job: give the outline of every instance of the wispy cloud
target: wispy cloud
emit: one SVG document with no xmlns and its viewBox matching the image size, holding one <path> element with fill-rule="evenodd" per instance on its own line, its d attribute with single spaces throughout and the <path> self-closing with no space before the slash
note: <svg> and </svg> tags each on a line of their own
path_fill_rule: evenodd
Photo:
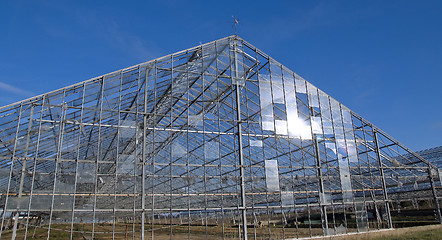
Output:
<svg viewBox="0 0 442 240">
<path fill-rule="evenodd" d="M 37 95 L 33 93 L 33 92 L 13 86 L 9 84 L 2 82 L 0 82 L 0 91 L 1 91 L 13 94 L 19 95 L 23 97 L 27 97 L 35 95 Z"/>
<path fill-rule="evenodd" d="M 88 12 L 87 11 L 76 14 L 76 21 L 86 29 L 95 39 L 108 45 L 114 49 L 123 52 L 126 56 L 140 60 L 145 61 L 162 55 L 162 52 L 153 41 L 141 37 L 135 33 L 130 31 L 130 29 L 126 29 L 120 24 L 106 16 L 100 16 L 94 13 Z"/>
<path fill-rule="evenodd" d="M 143 40 L 138 36 L 125 31 L 121 29 L 120 25 L 115 22 L 108 22 L 103 30 L 103 34 L 106 39 L 113 45 L 120 48 L 128 54 L 140 59 L 147 60 L 156 57 L 158 50 L 151 41 L 148 48 L 146 45 L 147 40 Z"/>
<path fill-rule="evenodd" d="M 135 29 L 129 27 L 109 16 L 98 11 L 94 11 L 85 7 L 80 5 L 70 6 L 69 4 L 63 5 L 58 4 L 54 5 L 50 4 L 47 7 L 60 14 L 64 13 L 63 22 L 54 21 L 54 16 L 35 16 L 34 20 L 45 34 L 51 37 L 65 41 L 70 41 L 74 44 L 82 44 L 86 46 L 97 44 L 103 45 L 111 51 L 118 52 L 123 56 L 134 59 L 138 61 L 146 61 L 164 54 L 153 41 L 142 37 L 137 31 L 145 31 L 142 29 Z M 81 29 L 82 34 L 76 34 L 76 29 Z M 75 29 L 72 32 L 71 28 Z"/>
</svg>

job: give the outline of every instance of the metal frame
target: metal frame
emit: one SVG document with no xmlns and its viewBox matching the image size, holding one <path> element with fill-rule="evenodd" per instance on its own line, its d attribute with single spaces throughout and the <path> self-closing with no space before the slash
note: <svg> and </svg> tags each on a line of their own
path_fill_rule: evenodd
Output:
<svg viewBox="0 0 442 240">
<path fill-rule="evenodd" d="M 217 239 L 242 238 L 297 238 L 367 231 L 398 226 L 391 214 L 395 211 L 413 211 L 399 206 L 406 201 L 418 201 L 416 208 L 436 209 L 438 218 L 430 221 L 440 222 L 439 196 L 441 180 L 438 168 L 270 57 L 235 35 L 92 79 L 0 108 L 0 193 L 1 219 L 0 238 L 50 238 L 60 234 L 67 238 L 115 238 L 152 239 L 173 236 L 191 239 L 197 236 Z"/>
</svg>

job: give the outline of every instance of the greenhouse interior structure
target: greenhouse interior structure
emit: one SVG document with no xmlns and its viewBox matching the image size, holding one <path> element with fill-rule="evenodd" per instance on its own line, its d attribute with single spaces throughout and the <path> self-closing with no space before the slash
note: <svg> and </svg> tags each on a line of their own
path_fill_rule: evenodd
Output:
<svg viewBox="0 0 442 240">
<path fill-rule="evenodd" d="M 0 238 L 7 239 L 286 239 L 347 234 L 393 228 L 440 223 L 441 185 L 442 171 L 437 167 L 301 77 L 239 37 L 234 35 L 85 81 L 0 108 L 0 203 L 1 219 Z"/>
</svg>

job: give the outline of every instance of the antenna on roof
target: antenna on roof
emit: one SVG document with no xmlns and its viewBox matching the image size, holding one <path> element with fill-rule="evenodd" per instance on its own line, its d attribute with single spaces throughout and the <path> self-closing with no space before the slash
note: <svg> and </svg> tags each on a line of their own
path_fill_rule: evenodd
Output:
<svg viewBox="0 0 442 240">
<path fill-rule="evenodd" d="M 235 35 L 237 35 L 237 25 L 239 25 L 239 19 L 237 19 L 232 15 L 233 20 L 233 24 Z"/>
</svg>

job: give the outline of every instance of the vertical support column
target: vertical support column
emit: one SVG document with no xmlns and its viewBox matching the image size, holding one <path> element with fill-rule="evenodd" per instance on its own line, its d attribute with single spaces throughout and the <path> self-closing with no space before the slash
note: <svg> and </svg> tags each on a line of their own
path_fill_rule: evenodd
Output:
<svg viewBox="0 0 442 240">
<path fill-rule="evenodd" d="M 431 187 L 433 196 L 435 203 L 436 212 L 439 222 L 442 223 L 442 218 L 439 204 L 436 190 L 434 185 L 434 181 L 432 173 L 431 169 L 432 170 L 430 166 L 428 166 L 428 171 Z"/>
<path fill-rule="evenodd" d="M 237 45 L 237 41 L 236 37 L 233 41 L 234 59 L 234 67 L 235 67 L 234 71 L 235 79 L 231 82 L 237 86 L 235 86 L 236 98 L 237 121 L 238 137 L 238 146 L 240 174 L 241 194 L 241 208 L 243 227 L 242 231 L 243 233 L 243 239 L 247 239 L 247 228 L 246 205 L 245 187 L 244 164 L 243 154 L 242 135 L 242 125 L 241 114 L 240 103 L 241 105 L 240 96 L 240 86 L 237 81 L 239 80 L 238 71 L 238 66 Z"/>
<path fill-rule="evenodd" d="M 66 92 L 66 89 L 63 90 L 63 95 L 60 107 L 61 112 L 60 116 L 58 134 L 58 139 L 54 139 L 56 148 L 55 167 L 52 188 L 50 208 L 49 221 L 47 229 L 48 229 L 47 234 L 47 240 L 51 239 L 50 238 L 50 233 L 52 225 L 52 221 L 53 217 L 54 207 L 56 188 L 56 184 L 58 180 L 58 175 L 57 173 L 59 172 L 58 167 L 60 166 L 61 156 L 61 151 L 62 147 L 63 139 L 64 128 L 66 115 L 67 105 L 66 105 L 64 100 Z M 48 105 L 50 106 L 49 97 L 47 99 L 48 101 Z M 54 135 L 57 136 L 55 132 L 54 130 Z M 50 107 L 49 106 L 49 111 L 51 109 Z M 54 122 L 55 126 L 56 122 Z"/>
<path fill-rule="evenodd" d="M 23 104 L 21 104 L 19 110 L 19 115 L 17 119 L 17 123 L 15 135 L 14 147 L 12 153 L 10 165 L 9 178 L 7 187 L 6 194 L 3 211 L 1 215 L 2 216 L 0 230 L 0 238 L 1 238 L 4 228 L 5 230 L 4 226 L 7 210 L 9 197 L 12 195 L 11 190 L 11 181 L 12 179 L 15 161 L 18 161 L 15 159 L 16 153 L 16 149 L 18 140 L 18 134 L 19 132 L 21 119 L 23 111 Z M 5 224 L 9 225 L 9 221 Z"/>
<path fill-rule="evenodd" d="M 143 142 L 142 151 L 142 178 L 141 182 L 142 188 L 142 195 L 141 202 L 142 206 L 141 227 L 141 239 L 144 240 L 145 238 L 144 233 L 145 235 L 145 181 L 145 171 L 146 149 L 147 121 L 147 88 L 148 76 L 149 72 L 146 68 L 145 72 L 144 93 L 144 103 L 143 124 L 143 139 L 142 144 Z"/>
<path fill-rule="evenodd" d="M 393 228 L 390 211 L 386 185 L 384 173 L 381 159 L 379 145 L 377 135 L 377 130 L 375 129 L 373 129 L 373 135 L 374 137 L 376 154 L 379 166 L 379 170 L 381 177 L 383 193 L 383 198 L 385 206 L 386 213 L 387 219 L 388 228 Z"/>
<path fill-rule="evenodd" d="M 23 190 L 24 180 L 26 173 L 27 157 L 30 138 L 30 134 L 32 127 L 33 116 L 34 106 L 31 106 L 30 115 L 28 126 L 26 142 L 25 148 L 24 159 L 22 165 L 20 182 L 18 195 L 18 199 L 22 199 Z M 15 213 L 14 220 L 13 231 L 11 239 L 15 239 L 16 237 L 16 233 L 18 225 L 19 218 L 19 214 L 20 210 L 17 209 L 17 212 Z"/>
<path fill-rule="evenodd" d="M 322 201 L 324 200 L 325 196 L 323 178 L 321 166 L 321 162 L 319 148 L 317 136 L 317 134 L 313 134 L 315 151 L 316 157 L 316 163 L 317 173 L 319 181 L 319 197 L 320 199 L 319 204 L 321 208 L 322 218 L 322 224 L 324 236 L 328 234 L 328 226 L 327 211 L 326 206 L 323 205 Z"/>
</svg>

